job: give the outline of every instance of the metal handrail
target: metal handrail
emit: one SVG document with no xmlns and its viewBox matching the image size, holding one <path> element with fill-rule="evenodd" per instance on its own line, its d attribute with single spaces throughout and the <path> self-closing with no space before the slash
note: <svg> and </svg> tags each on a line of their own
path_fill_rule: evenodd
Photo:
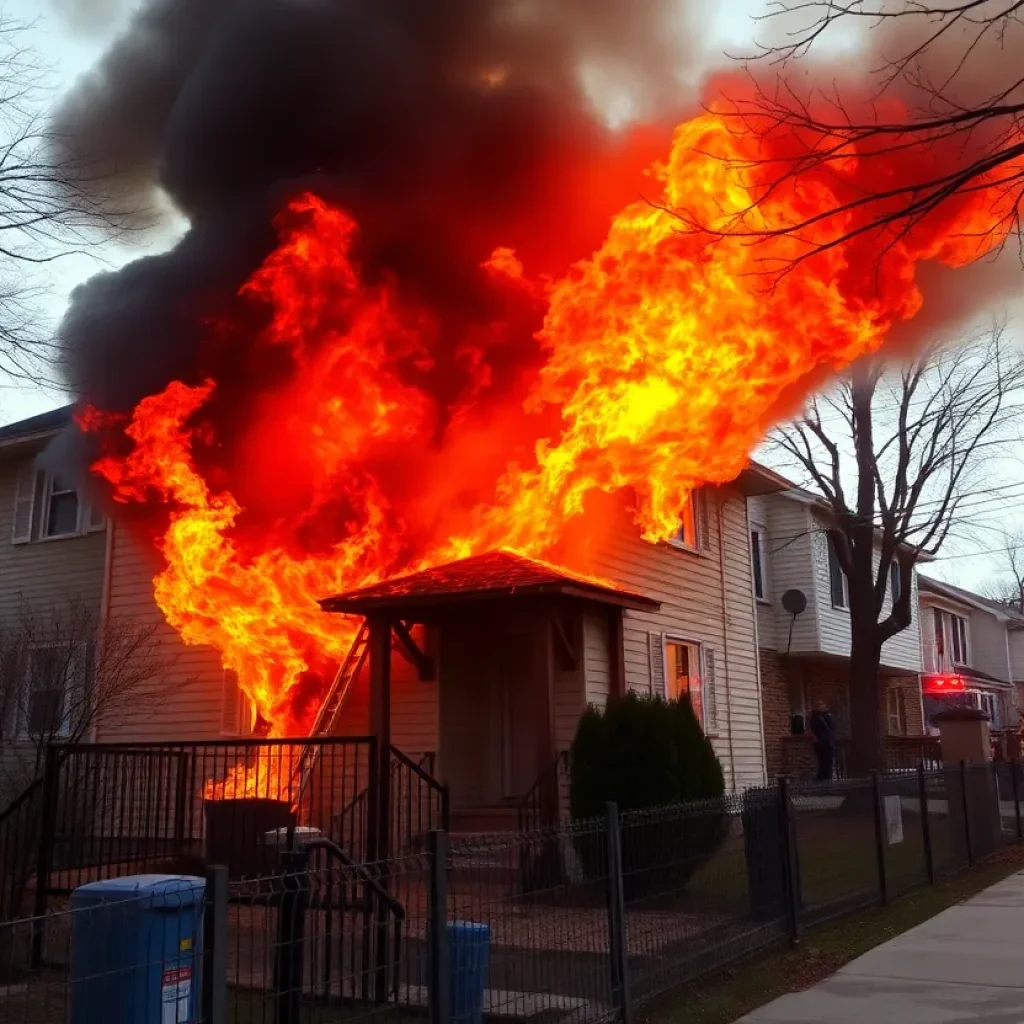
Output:
<svg viewBox="0 0 1024 1024">
<path fill-rule="evenodd" d="M 305 851 L 324 849 L 357 875 L 362 882 L 367 885 L 392 912 L 398 921 L 404 921 L 406 917 L 406 908 L 382 886 L 364 864 L 357 863 L 337 844 L 327 838 L 317 838 L 297 843 L 298 849 Z"/>
<path fill-rule="evenodd" d="M 518 825 L 520 831 L 528 831 L 534 824 L 526 820 L 529 813 L 535 809 L 535 803 L 545 788 L 554 780 L 556 787 L 562 770 L 568 768 L 569 754 L 567 750 L 559 751 L 554 759 L 541 773 L 527 792 L 516 804 Z"/>
</svg>

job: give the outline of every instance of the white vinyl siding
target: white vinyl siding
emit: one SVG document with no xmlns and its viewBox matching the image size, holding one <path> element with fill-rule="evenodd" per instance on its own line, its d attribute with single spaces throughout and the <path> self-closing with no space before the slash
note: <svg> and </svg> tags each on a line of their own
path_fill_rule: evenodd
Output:
<svg viewBox="0 0 1024 1024">
<path fill-rule="evenodd" d="M 723 765 L 728 786 L 734 781 L 738 788 L 761 783 L 764 777 L 756 649 L 752 608 L 752 579 L 745 498 L 728 488 L 706 490 L 707 549 L 699 556 L 664 544 L 652 545 L 643 541 L 634 527 L 624 519 L 612 527 L 595 555 L 593 572 L 663 603 L 658 611 L 626 611 L 624 619 L 624 655 L 627 686 L 642 692 L 651 692 L 651 633 L 683 636 L 715 650 L 715 688 L 719 736 L 713 742 Z M 724 594 L 719 554 L 725 554 Z"/>
</svg>

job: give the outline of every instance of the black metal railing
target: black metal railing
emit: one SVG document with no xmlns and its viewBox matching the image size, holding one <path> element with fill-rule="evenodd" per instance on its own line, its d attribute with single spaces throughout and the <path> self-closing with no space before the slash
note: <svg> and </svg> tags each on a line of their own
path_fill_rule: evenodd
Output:
<svg viewBox="0 0 1024 1024">
<path fill-rule="evenodd" d="M 277 870 L 259 883 L 228 882 L 223 868 L 206 868 L 203 968 L 197 1002 L 187 1015 L 208 1024 L 268 1020 L 289 1024 L 311 1019 L 393 1020 L 429 1014 L 437 1024 L 491 1017 L 563 1016 L 584 1024 L 630 1019 L 637 1004 L 814 928 L 942 882 L 1021 842 L 1024 778 L 1017 762 L 892 773 L 819 784 L 789 782 L 701 802 L 621 812 L 612 804 L 600 818 L 529 831 L 483 836 L 449 847 L 446 832 L 431 830 L 426 850 L 361 864 L 336 844 L 320 839 L 284 852 Z M 158 951 L 111 941 L 109 911 L 95 906 L 72 910 L 54 905 L 43 914 L 0 925 L 0 1022 L 67 1020 L 70 1005 L 79 1010 L 101 977 L 112 993 L 179 970 L 186 933 Z M 487 947 L 487 956 L 467 955 L 467 928 Z M 106 963 L 94 952 L 119 948 L 122 960 Z M 75 965 L 74 943 L 85 941 L 90 955 Z M 508 884 L 529 864 L 529 886 Z"/>
<path fill-rule="evenodd" d="M 517 820 L 519 832 L 555 826 L 561 821 L 568 819 L 569 751 L 561 751 L 544 770 L 530 788 L 517 803 Z"/>
</svg>

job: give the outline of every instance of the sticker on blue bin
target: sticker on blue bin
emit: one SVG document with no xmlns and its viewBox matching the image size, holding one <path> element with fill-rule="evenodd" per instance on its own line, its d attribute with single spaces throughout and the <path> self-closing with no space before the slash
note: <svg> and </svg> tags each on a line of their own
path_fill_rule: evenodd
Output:
<svg viewBox="0 0 1024 1024">
<path fill-rule="evenodd" d="M 161 1024 L 183 1024 L 188 1020 L 192 978 L 192 967 L 181 967 L 173 969 L 168 969 L 163 972 L 161 987 L 161 997 L 162 1005 Z"/>
</svg>

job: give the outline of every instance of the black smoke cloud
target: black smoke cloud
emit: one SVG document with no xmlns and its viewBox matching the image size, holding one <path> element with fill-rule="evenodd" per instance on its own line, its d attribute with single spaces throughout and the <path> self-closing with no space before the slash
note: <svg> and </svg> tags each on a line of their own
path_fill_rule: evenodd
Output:
<svg viewBox="0 0 1024 1024">
<path fill-rule="evenodd" d="M 649 116 L 679 109 L 688 38 L 700 37 L 695 24 L 682 25 L 677 0 L 324 0 L 149 0 L 57 113 L 56 135 L 92 168 L 103 168 L 96 197 L 146 213 L 164 193 L 188 219 L 191 227 L 175 249 L 94 278 L 75 292 L 60 335 L 68 381 L 83 399 L 123 411 L 176 377 L 194 381 L 202 370 L 201 341 L 212 316 L 238 317 L 235 291 L 275 244 L 270 220 L 288 198 L 306 186 L 353 211 L 361 226 L 359 258 L 370 275 L 396 275 L 407 293 L 438 311 L 450 347 L 472 322 L 487 323 L 496 313 L 478 264 L 496 244 L 516 245 L 538 263 L 581 256 L 599 237 L 586 237 L 571 189 L 574 171 L 583 172 L 614 152 L 617 143 L 582 85 L 582 71 L 604 91 L 627 91 L 634 109 Z M 521 363 L 538 357 L 531 344 L 524 344 Z M 536 239 L 538 221 L 548 224 L 542 240 Z"/>
</svg>

